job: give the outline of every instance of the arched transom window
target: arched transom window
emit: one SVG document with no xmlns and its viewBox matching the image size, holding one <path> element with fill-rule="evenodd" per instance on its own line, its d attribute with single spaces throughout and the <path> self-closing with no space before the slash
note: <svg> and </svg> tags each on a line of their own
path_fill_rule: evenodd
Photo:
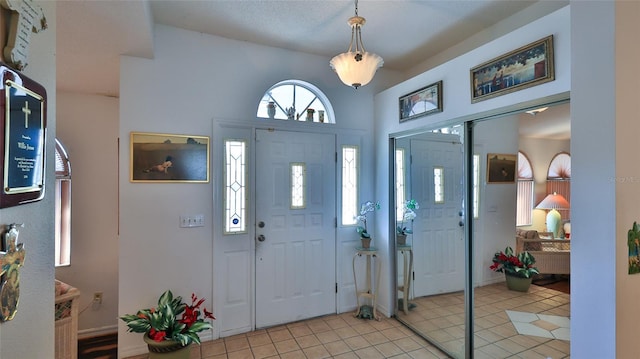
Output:
<svg viewBox="0 0 640 359">
<path fill-rule="evenodd" d="M 257 114 L 258 118 L 299 121 L 322 123 L 335 123 L 335 119 L 333 109 L 327 97 L 316 87 L 309 83 L 297 80 L 285 80 L 274 85 L 266 91 L 258 105 Z"/>
</svg>

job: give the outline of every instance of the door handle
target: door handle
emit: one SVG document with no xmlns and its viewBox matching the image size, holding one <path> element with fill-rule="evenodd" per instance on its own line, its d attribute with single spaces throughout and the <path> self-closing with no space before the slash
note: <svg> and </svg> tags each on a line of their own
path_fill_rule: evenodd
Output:
<svg viewBox="0 0 640 359">
<path fill-rule="evenodd" d="M 265 226 L 265 225 L 264 221 L 260 221 L 258 224 L 259 229 L 260 228 L 264 228 Z"/>
<path fill-rule="evenodd" d="M 260 234 L 257 238 L 257 239 L 259 242 L 263 242 L 267 239 L 266 238 L 263 234 Z"/>
</svg>

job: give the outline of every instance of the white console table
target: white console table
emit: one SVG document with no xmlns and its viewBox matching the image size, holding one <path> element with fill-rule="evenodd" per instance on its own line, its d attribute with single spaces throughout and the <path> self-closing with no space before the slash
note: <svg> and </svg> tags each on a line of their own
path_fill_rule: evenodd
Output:
<svg viewBox="0 0 640 359">
<path fill-rule="evenodd" d="M 374 247 L 366 248 L 356 247 L 356 252 L 354 255 L 352 263 L 357 304 L 357 309 L 355 315 L 357 317 L 361 314 L 362 308 L 365 304 L 367 298 L 371 300 L 373 318 L 377 320 L 381 320 L 377 315 L 376 307 L 377 301 L 377 293 L 379 285 L 381 266 L 381 261 L 378 255 L 378 250 Z M 366 269 L 366 275 L 364 287 L 359 289 L 356 271 L 356 259 L 365 257 Z M 372 274 L 372 266 L 376 266 L 374 271 Z"/>
<path fill-rule="evenodd" d="M 409 298 L 413 269 L 413 255 L 412 246 L 407 244 L 402 245 L 397 245 L 396 248 L 398 253 L 401 254 L 403 261 L 403 278 L 402 284 L 398 286 L 398 291 L 402 293 L 403 297 L 403 302 L 402 309 L 405 314 L 408 314 L 409 308 Z"/>
</svg>

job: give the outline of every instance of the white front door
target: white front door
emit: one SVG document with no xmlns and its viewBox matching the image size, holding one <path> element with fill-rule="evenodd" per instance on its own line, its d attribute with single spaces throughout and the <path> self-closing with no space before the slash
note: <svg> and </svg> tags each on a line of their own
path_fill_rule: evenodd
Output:
<svg viewBox="0 0 640 359">
<path fill-rule="evenodd" d="M 336 199 L 335 136 L 327 134 L 313 134 L 272 130 L 257 130 L 256 135 L 256 277 L 256 329 L 336 312 L 335 239 Z"/>
<path fill-rule="evenodd" d="M 463 194 L 463 148 L 457 135 L 433 134 L 429 140 L 411 140 L 410 148 L 411 154 L 411 196 L 418 201 L 420 208 L 415 212 L 418 216 L 414 222 L 413 246 L 415 279 L 414 284 L 414 293 L 416 297 L 463 290 L 465 274 L 464 229 L 460 226 Z M 438 185 L 442 191 L 442 197 L 436 195 Z"/>
</svg>

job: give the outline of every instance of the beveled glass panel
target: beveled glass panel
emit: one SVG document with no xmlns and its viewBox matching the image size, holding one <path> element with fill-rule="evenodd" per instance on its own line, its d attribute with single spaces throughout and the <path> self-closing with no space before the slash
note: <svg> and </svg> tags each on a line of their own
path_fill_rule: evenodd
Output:
<svg viewBox="0 0 640 359">
<path fill-rule="evenodd" d="M 290 209 L 301 209 L 306 207 L 306 163 L 291 163 L 290 167 L 291 183 L 291 190 Z"/>
<path fill-rule="evenodd" d="M 243 140 L 225 140 L 224 147 L 225 151 L 224 156 L 224 221 L 224 234 L 241 233 L 246 233 L 247 217 L 246 201 L 247 197 L 247 183 L 246 142 Z"/>
</svg>

